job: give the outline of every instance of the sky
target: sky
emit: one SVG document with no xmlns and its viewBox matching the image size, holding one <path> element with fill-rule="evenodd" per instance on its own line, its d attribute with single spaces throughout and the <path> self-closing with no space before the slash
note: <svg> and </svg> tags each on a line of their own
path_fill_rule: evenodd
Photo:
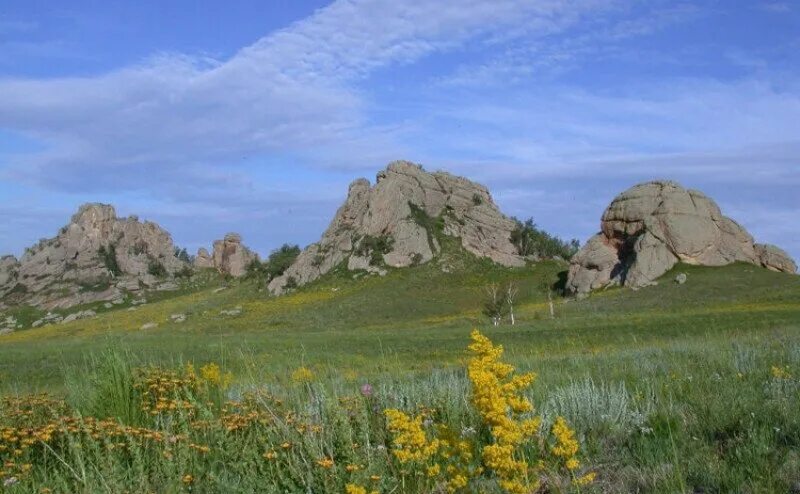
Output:
<svg viewBox="0 0 800 494">
<path fill-rule="evenodd" d="M 0 0 L 0 252 L 18 255 L 40 238 L 54 236 L 82 202 L 114 203 L 119 216 L 134 214 L 165 226 L 177 244 L 194 251 L 233 230 L 242 234 L 246 244 L 264 255 L 285 242 L 306 245 L 317 240 L 346 196 L 348 183 L 361 176 L 371 179 L 392 160 L 403 159 L 421 163 L 428 170 L 446 170 L 486 184 L 505 214 L 528 218 L 552 234 L 583 241 L 598 230 L 601 212 L 618 193 L 643 180 L 669 179 L 705 192 L 760 242 L 774 243 L 800 258 L 800 1 L 699 0 L 690 2 L 651 0 L 340 0 L 328 2 L 244 0 L 100 1 Z"/>
</svg>

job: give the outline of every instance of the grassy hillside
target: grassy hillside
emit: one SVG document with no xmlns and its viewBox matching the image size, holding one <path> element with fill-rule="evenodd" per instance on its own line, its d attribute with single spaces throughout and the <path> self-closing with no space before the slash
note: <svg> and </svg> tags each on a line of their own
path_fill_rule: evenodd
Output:
<svg viewBox="0 0 800 494">
<path fill-rule="evenodd" d="M 741 264 L 720 268 L 677 266 L 655 286 L 640 290 L 608 289 L 582 301 L 555 300 L 555 318 L 550 319 L 545 288 L 560 281 L 565 265 L 548 261 L 524 269 L 505 269 L 470 257 L 450 256 L 444 260 L 448 273 L 437 263 L 390 272 L 386 277 L 366 277 L 340 271 L 284 297 L 270 298 L 252 281 L 235 282 L 220 292 L 221 280 L 207 282 L 201 288 L 135 308 L 103 312 L 95 319 L 16 332 L 0 339 L 0 381 L 6 395 L 46 389 L 64 398 L 71 415 L 114 419 L 103 426 L 89 424 L 91 435 L 72 436 L 55 446 L 58 458 L 47 449 L 22 451 L 33 473 L 10 469 L 34 492 L 44 486 L 58 492 L 345 492 L 346 484 L 385 492 L 437 492 L 449 482 L 445 474 L 414 476 L 441 461 L 430 457 L 418 465 L 404 465 L 386 452 L 399 446 L 382 410 L 396 408 L 455 431 L 477 430 L 471 447 L 480 449 L 491 443 L 491 433 L 469 399 L 476 387 L 464 373 L 471 328 L 477 328 L 506 350 L 504 358 L 521 372 L 536 371 L 537 381 L 525 394 L 544 423 L 519 456 L 543 463 L 537 473 L 551 492 L 790 492 L 800 481 L 800 278 Z M 166 386 L 185 386 L 162 405 L 188 403 L 190 413 L 162 411 L 152 416 L 140 413 L 142 367 L 158 365 Z M 510 281 L 518 283 L 517 324 L 493 327 L 481 312 L 487 283 Z M 571 471 L 550 450 L 557 438 L 549 429 L 559 415 L 566 418 L 578 441 L 581 468 Z M 473 475 L 465 492 L 502 492 L 496 470 Z M 0 427 L 19 423 L 20 404 L 7 400 L 0 404 Z M 174 445 L 143 446 L 136 437 L 156 434 L 189 438 Z M 110 454 L 99 447 L 121 436 L 129 437 L 125 452 Z M 214 362 L 195 382 L 185 375 L 188 361 L 197 369 Z M 594 473 L 595 481 L 582 487 L 569 480 Z M 671 283 L 678 271 L 689 275 L 686 285 Z M 185 323 L 171 323 L 170 314 L 187 314 Z M 479 455 L 457 468 L 478 468 Z M 374 386 L 368 397 L 358 394 L 364 382 Z M 219 312 L 241 306 L 241 315 L 229 316 Z M 156 329 L 138 329 L 149 322 L 159 323 Z M 231 371 L 232 383 L 221 377 Z"/>
<path fill-rule="evenodd" d="M 0 377 L 3 387 L 23 390 L 58 387 L 71 367 L 82 364 L 84 357 L 108 348 L 125 349 L 149 363 L 224 361 L 235 370 L 256 362 L 270 380 L 303 363 L 334 374 L 343 368 L 364 374 L 430 369 L 457 363 L 463 353 L 463 343 L 471 327 L 483 328 L 508 347 L 509 355 L 522 357 L 585 353 L 602 353 L 674 343 L 748 338 L 796 327 L 800 320 L 800 277 L 775 273 L 742 263 L 718 269 L 680 265 L 664 276 L 660 285 L 637 291 L 610 289 L 578 302 L 555 298 L 556 319 L 549 319 L 545 286 L 557 284 L 566 266 L 546 261 L 529 268 L 507 269 L 471 258 L 458 258 L 453 272 L 445 273 L 435 264 L 391 271 L 386 277 L 352 277 L 351 273 L 334 272 L 319 282 L 282 297 L 270 298 L 254 282 L 233 283 L 228 290 L 217 291 L 222 282 L 208 283 L 202 290 L 137 307 L 104 312 L 94 319 L 15 332 L 0 339 Z M 482 312 L 487 284 L 514 281 L 519 286 L 516 326 L 491 327 Z M 687 272 L 690 281 L 685 285 L 670 283 L 676 272 Z M 172 323 L 168 317 L 176 312 L 188 315 L 187 323 Z M 225 316 L 219 312 L 241 307 L 241 316 Z M 158 323 L 155 329 L 139 330 L 144 323 Z"/>
</svg>

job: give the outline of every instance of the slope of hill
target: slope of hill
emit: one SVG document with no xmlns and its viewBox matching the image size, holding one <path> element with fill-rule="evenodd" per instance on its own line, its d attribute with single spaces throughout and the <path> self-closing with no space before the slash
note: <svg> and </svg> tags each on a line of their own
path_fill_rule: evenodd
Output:
<svg viewBox="0 0 800 494">
<path fill-rule="evenodd" d="M 280 297 L 266 297 L 263 289 L 246 280 L 226 281 L 211 274 L 197 289 L 138 306 L 99 312 L 96 318 L 7 334 L 0 346 L 0 369 L 5 387 L 36 388 L 60 382 L 61 375 L 87 355 L 108 347 L 126 348 L 147 361 L 224 360 L 237 369 L 253 359 L 277 374 L 302 362 L 329 368 L 353 368 L 369 373 L 432 368 L 458 362 L 464 337 L 471 327 L 489 327 L 489 320 L 483 313 L 487 285 L 512 282 L 518 287 L 515 327 L 507 322 L 493 330 L 513 354 L 527 355 L 533 352 L 581 352 L 591 348 L 638 347 L 671 340 L 685 341 L 746 330 L 754 334 L 761 330 L 800 325 L 800 278 L 742 263 L 720 268 L 679 265 L 665 275 L 660 285 L 636 292 L 614 287 L 581 302 L 555 298 L 555 319 L 550 319 L 546 288 L 563 283 L 567 263 L 548 261 L 524 268 L 506 268 L 462 252 L 450 245 L 443 254 L 456 269 L 446 273 L 436 264 L 391 270 L 385 277 L 373 277 L 339 268 L 310 285 Z M 669 282 L 677 271 L 689 274 L 685 286 Z"/>
</svg>

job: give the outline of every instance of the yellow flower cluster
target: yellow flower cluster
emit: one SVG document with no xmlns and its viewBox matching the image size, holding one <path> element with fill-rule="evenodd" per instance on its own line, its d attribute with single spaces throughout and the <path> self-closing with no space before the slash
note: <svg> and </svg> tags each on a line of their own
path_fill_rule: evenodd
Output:
<svg viewBox="0 0 800 494">
<path fill-rule="evenodd" d="M 533 405 L 520 393 L 535 381 L 535 374 L 513 375 L 514 370 L 512 366 L 501 361 L 503 350 L 502 346 L 496 346 L 486 337 L 475 329 L 471 335 L 472 342 L 468 347 L 473 355 L 468 364 L 468 376 L 472 384 L 473 391 L 472 402 L 484 422 L 490 429 L 493 439 L 493 443 L 484 447 L 482 453 L 484 464 L 498 476 L 501 487 L 512 494 L 522 494 L 536 490 L 537 480 L 529 480 L 528 470 L 529 466 L 520 450 L 521 446 L 532 439 L 538 431 L 541 421 L 539 417 L 524 417 L 533 411 Z"/>
<path fill-rule="evenodd" d="M 350 483 L 345 485 L 345 494 L 368 494 L 368 490 L 365 487 Z M 378 491 L 374 490 L 369 493 L 371 494 L 378 494 Z"/>
<path fill-rule="evenodd" d="M 299 384 L 307 384 L 313 381 L 315 377 L 314 373 L 306 367 L 302 366 L 292 372 L 291 378 L 294 383 Z"/>
<path fill-rule="evenodd" d="M 788 366 L 777 366 L 773 365 L 771 368 L 771 372 L 772 376 L 776 379 L 791 379 L 792 377 Z"/>
<path fill-rule="evenodd" d="M 222 372 L 218 364 L 212 362 L 200 368 L 200 376 L 202 380 L 211 385 L 217 386 L 223 390 L 228 388 L 233 380 L 233 376 L 231 372 L 223 373 Z"/>
<path fill-rule="evenodd" d="M 184 411 L 191 416 L 195 411 L 195 406 L 191 397 L 196 394 L 197 380 L 192 371 L 182 375 L 175 371 L 170 371 L 158 368 L 138 369 L 134 388 L 141 393 L 142 401 L 141 407 L 144 412 L 154 415 L 179 411 Z"/>
<path fill-rule="evenodd" d="M 580 463 L 576 457 L 579 447 L 578 443 L 574 435 L 574 431 L 570 429 L 564 418 L 559 416 L 556 419 L 552 427 L 551 432 L 555 439 L 555 444 L 551 450 L 552 454 L 562 460 L 565 466 L 569 471 L 573 471 L 580 467 Z"/>
<path fill-rule="evenodd" d="M 384 411 L 387 421 L 387 428 L 394 436 L 393 443 L 395 447 L 393 454 L 402 463 L 412 462 L 423 463 L 429 460 L 437 452 L 440 442 L 436 439 L 428 439 L 422 425 L 423 416 L 419 415 L 413 418 L 396 409 L 388 409 Z"/>
</svg>

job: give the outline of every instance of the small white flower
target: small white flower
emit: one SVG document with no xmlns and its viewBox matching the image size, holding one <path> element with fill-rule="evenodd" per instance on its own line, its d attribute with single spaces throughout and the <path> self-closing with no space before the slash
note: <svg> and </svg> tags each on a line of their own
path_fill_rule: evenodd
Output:
<svg viewBox="0 0 800 494">
<path fill-rule="evenodd" d="M 4 480 L 3 485 L 5 488 L 10 487 L 14 485 L 19 482 L 18 478 L 13 476 Z"/>
</svg>

